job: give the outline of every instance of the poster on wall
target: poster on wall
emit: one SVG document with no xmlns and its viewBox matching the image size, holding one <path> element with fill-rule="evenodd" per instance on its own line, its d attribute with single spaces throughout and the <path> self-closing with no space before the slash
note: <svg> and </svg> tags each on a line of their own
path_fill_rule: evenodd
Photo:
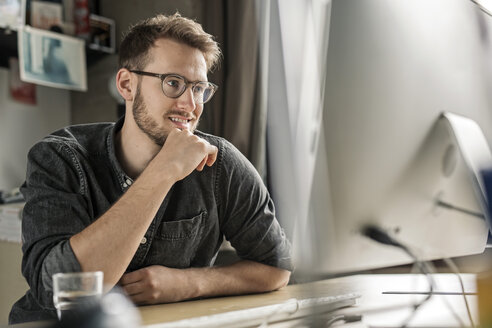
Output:
<svg viewBox="0 0 492 328">
<path fill-rule="evenodd" d="M 87 91 L 87 74 L 86 69 L 85 46 L 84 40 L 52 32 L 37 29 L 26 26 L 19 31 L 18 38 L 18 42 L 21 80 L 47 86 L 80 91 Z"/>
<path fill-rule="evenodd" d="M 115 24 L 114 20 L 96 15 L 92 14 L 90 16 L 90 35 L 89 48 L 109 53 L 115 53 Z"/>
<path fill-rule="evenodd" d="M 32 83 L 22 81 L 20 78 L 19 63 L 18 59 L 12 56 L 9 60 L 9 85 L 11 98 L 16 101 L 26 104 L 32 105 L 36 105 L 36 85 Z"/>
<path fill-rule="evenodd" d="M 24 18 L 25 16 L 25 0 L 0 0 L 0 27 L 13 30 L 17 30 L 25 24 Z"/>
<path fill-rule="evenodd" d="M 62 11 L 63 9 L 61 4 L 41 1 L 37 1 L 33 0 L 30 5 L 30 11 L 31 15 L 30 24 L 33 27 L 48 30 L 54 26 L 62 27 L 63 14 Z"/>
</svg>

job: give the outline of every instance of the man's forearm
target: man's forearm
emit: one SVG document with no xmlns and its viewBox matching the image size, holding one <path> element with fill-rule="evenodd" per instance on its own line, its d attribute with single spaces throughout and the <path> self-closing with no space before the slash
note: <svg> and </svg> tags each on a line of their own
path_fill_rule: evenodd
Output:
<svg viewBox="0 0 492 328">
<path fill-rule="evenodd" d="M 281 288 L 288 283 L 290 275 L 289 271 L 255 262 L 243 260 L 229 266 L 200 268 L 178 269 L 156 265 L 143 268 L 124 275 L 119 284 L 136 304 L 151 304 L 175 302 L 194 298 L 254 293 L 271 291 Z"/>
<path fill-rule="evenodd" d="M 187 275 L 191 280 L 196 292 L 195 297 L 205 297 L 225 295 L 230 295 L 265 292 L 276 290 L 287 285 L 290 275 L 289 271 L 251 261 L 243 260 L 231 265 L 206 268 L 195 268 L 187 269 Z"/>
<path fill-rule="evenodd" d="M 71 238 L 70 243 L 83 271 L 94 271 L 99 270 L 104 272 L 104 283 L 111 286 L 115 285 L 128 266 L 149 226 L 158 210 L 163 199 L 171 187 L 173 182 L 164 180 L 160 184 L 155 184 L 155 179 L 150 174 L 137 179 L 130 189 L 101 217 L 85 229 Z"/>
</svg>

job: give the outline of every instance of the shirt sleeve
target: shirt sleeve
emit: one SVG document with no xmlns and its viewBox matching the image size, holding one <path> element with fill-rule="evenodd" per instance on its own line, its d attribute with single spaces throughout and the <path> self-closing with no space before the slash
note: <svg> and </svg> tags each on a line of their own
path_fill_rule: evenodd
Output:
<svg viewBox="0 0 492 328">
<path fill-rule="evenodd" d="M 87 202 L 83 196 L 86 186 L 73 149 L 63 142 L 46 139 L 33 146 L 28 155 L 26 180 L 21 189 L 26 201 L 23 212 L 22 225 L 23 253 L 22 272 L 30 287 L 31 292 L 41 307 L 45 309 L 53 309 L 52 274 L 60 272 L 73 272 L 82 270 L 69 243 L 70 237 L 84 229 L 90 222 L 90 216 L 87 210 Z"/>
<path fill-rule="evenodd" d="M 261 178 L 252 164 L 230 143 L 223 141 L 219 146 L 218 168 L 216 189 L 219 196 L 218 205 L 222 232 L 236 250 L 237 254 L 241 258 L 292 271 L 291 245 L 278 221 L 275 216 L 275 210 L 273 202 Z"/>
</svg>

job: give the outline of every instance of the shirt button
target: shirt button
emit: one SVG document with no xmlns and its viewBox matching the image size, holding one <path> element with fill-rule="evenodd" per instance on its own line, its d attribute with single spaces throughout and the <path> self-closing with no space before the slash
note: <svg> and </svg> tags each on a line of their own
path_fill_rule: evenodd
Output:
<svg viewBox="0 0 492 328">
<path fill-rule="evenodd" d="M 130 186 L 132 183 L 132 179 L 131 181 L 128 177 L 126 180 L 127 181 L 125 181 L 128 186 Z"/>
<path fill-rule="evenodd" d="M 147 241 L 146 237 L 143 237 L 140 242 L 141 245 L 142 243 L 142 245 L 146 243 Z"/>
</svg>

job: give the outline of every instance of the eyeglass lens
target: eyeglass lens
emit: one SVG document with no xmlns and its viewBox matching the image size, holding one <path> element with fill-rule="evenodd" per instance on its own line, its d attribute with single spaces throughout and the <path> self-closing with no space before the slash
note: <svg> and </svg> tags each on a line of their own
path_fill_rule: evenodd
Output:
<svg viewBox="0 0 492 328">
<path fill-rule="evenodd" d="M 162 82 L 162 88 L 165 95 L 172 98 L 176 98 L 182 95 L 186 89 L 187 85 L 184 79 L 178 76 L 171 75 L 166 77 Z M 208 101 L 212 96 L 214 92 L 214 87 L 207 82 L 199 82 L 192 85 L 193 96 L 196 103 L 202 104 Z"/>
</svg>

